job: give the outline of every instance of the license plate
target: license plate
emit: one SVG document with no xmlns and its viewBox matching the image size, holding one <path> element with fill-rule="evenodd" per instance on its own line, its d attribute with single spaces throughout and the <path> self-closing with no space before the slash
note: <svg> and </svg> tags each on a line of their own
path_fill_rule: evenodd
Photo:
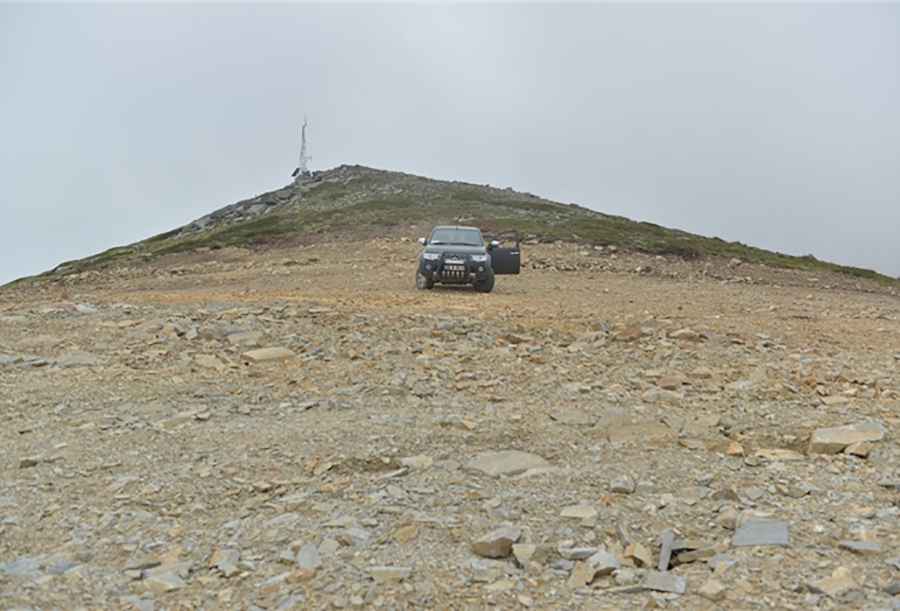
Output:
<svg viewBox="0 0 900 611">
<path fill-rule="evenodd" d="M 445 262 L 446 264 L 455 265 L 460 265 L 464 263 L 464 261 L 463 260 L 455 259 L 446 259 Z"/>
</svg>

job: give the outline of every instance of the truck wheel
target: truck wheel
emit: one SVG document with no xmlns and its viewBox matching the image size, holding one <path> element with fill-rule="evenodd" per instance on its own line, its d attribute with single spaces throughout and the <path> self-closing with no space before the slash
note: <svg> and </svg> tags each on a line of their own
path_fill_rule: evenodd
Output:
<svg viewBox="0 0 900 611">
<path fill-rule="evenodd" d="M 474 287 L 477 292 L 490 293 L 494 287 L 494 283 L 495 279 L 493 270 L 489 268 L 483 277 L 476 280 Z"/>
<path fill-rule="evenodd" d="M 416 276 L 416 288 L 420 290 L 429 290 L 433 288 L 434 284 L 433 280 L 425 276 L 420 272 L 417 271 Z"/>
</svg>

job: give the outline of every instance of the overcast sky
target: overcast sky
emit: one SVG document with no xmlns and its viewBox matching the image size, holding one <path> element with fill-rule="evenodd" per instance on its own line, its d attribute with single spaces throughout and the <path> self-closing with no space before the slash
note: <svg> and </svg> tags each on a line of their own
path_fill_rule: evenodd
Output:
<svg viewBox="0 0 900 611">
<path fill-rule="evenodd" d="M 900 5 L 695 5 L 439 6 L 307 5 L 0 6 L 0 283 L 179 226 L 221 206 L 286 184 L 296 163 L 298 123 L 308 114 L 313 170 L 351 163 L 513 188 L 607 212 L 786 252 L 900 273 Z"/>
</svg>

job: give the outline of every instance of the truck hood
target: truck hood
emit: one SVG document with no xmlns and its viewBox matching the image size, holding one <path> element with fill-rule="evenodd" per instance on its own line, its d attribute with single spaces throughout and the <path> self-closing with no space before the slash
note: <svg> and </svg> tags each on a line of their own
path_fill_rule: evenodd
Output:
<svg viewBox="0 0 900 611">
<path fill-rule="evenodd" d="M 487 249 L 483 246 L 453 245 L 427 245 L 425 248 L 425 252 L 432 253 L 439 253 L 450 255 L 468 255 L 485 254 Z"/>
</svg>

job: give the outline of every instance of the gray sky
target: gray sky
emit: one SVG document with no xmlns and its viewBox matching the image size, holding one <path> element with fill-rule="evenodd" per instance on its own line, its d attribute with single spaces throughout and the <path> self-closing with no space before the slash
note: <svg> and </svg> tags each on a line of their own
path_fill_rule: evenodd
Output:
<svg viewBox="0 0 900 611">
<path fill-rule="evenodd" d="M 607 212 L 782 251 L 900 273 L 900 5 L 639 5 L 537 6 L 170 5 L 0 6 L 0 238 L 0 283 L 179 226 L 218 207 L 286 184 L 295 164 L 298 122 L 308 113 L 314 169 L 353 163 L 517 189 Z"/>
</svg>

